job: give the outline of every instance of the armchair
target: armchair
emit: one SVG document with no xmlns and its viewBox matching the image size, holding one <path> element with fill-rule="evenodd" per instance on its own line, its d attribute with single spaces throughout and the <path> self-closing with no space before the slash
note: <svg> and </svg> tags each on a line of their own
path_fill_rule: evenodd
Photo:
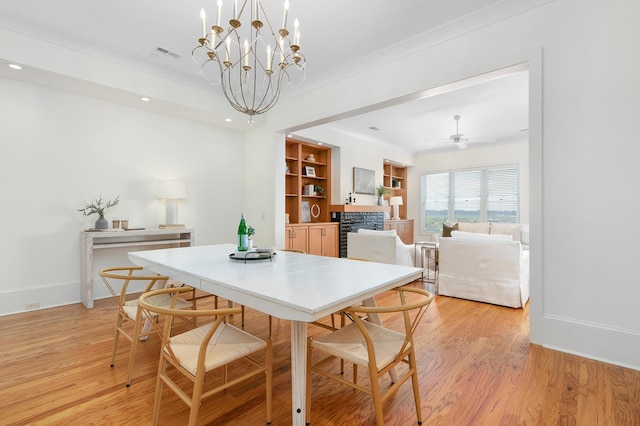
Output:
<svg viewBox="0 0 640 426">
<path fill-rule="evenodd" d="M 359 229 L 357 233 L 351 232 L 347 234 L 347 257 L 361 259 L 375 262 L 408 266 L 414 266 L 415 245 L 411 244 L 404 244 L 397 234 L 395 230 L 380 231 L 364 229 Z"/>
</svg>

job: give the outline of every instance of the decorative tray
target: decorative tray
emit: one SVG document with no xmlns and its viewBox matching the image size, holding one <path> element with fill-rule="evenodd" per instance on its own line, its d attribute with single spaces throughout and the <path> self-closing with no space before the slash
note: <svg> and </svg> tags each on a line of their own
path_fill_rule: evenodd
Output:
<svg viewBox="0 0 640 426">
<path fill-rule="evenodd" d="M 251 251 L 249 252 L 240 254 L 236 252 L 229 254 L 229 258 L 233 260 L 244 261 L 245 263 L 248 261 L 265 260 L 267 259 L 272 260 L 276 255 L 276 253 L 271 251 Z"/>
</svg>

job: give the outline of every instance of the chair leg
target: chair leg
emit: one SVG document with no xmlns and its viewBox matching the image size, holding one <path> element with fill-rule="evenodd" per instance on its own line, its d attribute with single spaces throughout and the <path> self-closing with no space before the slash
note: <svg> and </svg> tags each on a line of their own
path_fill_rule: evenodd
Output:
<svg viewBox="0 0 640 426">
<path fill-rule="evenodd" d="M 118 340 L 119 342 L 120 329 L 122 325 L 122 317 L 120 313 L 121 312 L 118 312 L 118 316 L 116 320 L 116 324 L 113 345 L 112 352 L 111 367 L 115 367 L 115 360 L 117 352 Z"/>
<path fill-rule="evenodd" d="M 166 361 L 163 355 L 160 356 L 157 378 L 156 382 L 155 396 L 154 407 L 153 426 L 157 426 L 158 425 L 162 394 L 163 382 L 162 378 L 166 373 Z"/>
<path fill-rule="evenodd" d="M 243 305 L 241 305 L 241 328 L 245 329 L 244 328 L 245 322 L 245 306 Z M 234 302 L 229 300 L 228 302 L 228 306 L 229 308 L 233 308 L 234 304 Z"/>
<path fill-rule="evenodd" d="M 198 418 L 199 410 L 201 403 L 202 396 L 202 392 L 204 385 L 204 372 L 198 371 L 195 378 L 194 382 L 193 391 L 191 398 L 190 405 L 190 413 L 188 425 L 191 426 L 196 426 Z"/>
<path fill-rule="evenodd" d="M 370 367 L 369 372 L 371 384 L 371 389 L 374 403 L 376 422 L 376 426 L 384 426 L 384 415 L 382 407 L 382 400 L 378 372 L 374 368 Z"/>
<path fill-rule="evenodd" d="M 409 366 L 413 371 L 411 378 L 413 387 L 414 398 L 418 423 L 418 424 L 422 424 L 422 417 L 420 399 L 419 391 L 419 387 L 417 369 L 415 357 L 415 354 L 412 350 L 409 356 Z"/>
<path fill-rule="evenodd" d="M 272 380 L 273 371 L 272 366 L 272 344 L 271 337 L 267 338 L 266 370 L 266 395 L 267 417 L 267 424 L 271 424 L 272 420 L 272 389 L 273 385 Z"/>
<path fill-rule="evenodd" d="M 131 384 L 132 377 L 135 360 L 135 357 L 137 349 L 137 345 L 141 335 L 140 331 L 142 319 L 142 311 L 140 307 L 138 307 L 134 326 L 133 339 L 131 343 L 129 358 L 128 374 L 127 378 L 126 387 L 129 387 Z"/>
</svg>

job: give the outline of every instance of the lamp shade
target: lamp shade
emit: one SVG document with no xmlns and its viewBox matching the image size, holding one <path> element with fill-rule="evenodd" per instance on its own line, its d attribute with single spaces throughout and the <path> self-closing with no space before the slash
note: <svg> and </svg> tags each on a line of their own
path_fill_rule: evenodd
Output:
<svg viewBox="0 0 640 426">
<path fill-rule="evenodd" d="M 403 200 L 401 196 L 391 196 L 389 200 L 389 205 L 392 206 L 398 206 L 403 205 Z"/>
<path fill-rule="evenodd" d="M 179 180 L 159 180 L 157 187 L 157 198 L 162 199 L 181 199 L 186 198 L 186 191 L 184 182 Z"/>
</svg>

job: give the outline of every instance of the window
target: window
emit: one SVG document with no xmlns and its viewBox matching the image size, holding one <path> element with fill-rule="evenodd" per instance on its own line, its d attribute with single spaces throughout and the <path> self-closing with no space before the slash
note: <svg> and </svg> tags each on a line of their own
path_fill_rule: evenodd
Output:
<svg viewBox="0 0 640 426">
<path fill-rule="evenodd" d="M 442 224 L 446 222 L 494 222 L 515 223 L 519 222 L 519 175 L 517 166 L 504 166 L 488 168 L 456 171 L 423 175 L 422 180 L 423 206 L 423 231 L 430 232 L 439 232 L 442 228 Z"/>
</svg>

